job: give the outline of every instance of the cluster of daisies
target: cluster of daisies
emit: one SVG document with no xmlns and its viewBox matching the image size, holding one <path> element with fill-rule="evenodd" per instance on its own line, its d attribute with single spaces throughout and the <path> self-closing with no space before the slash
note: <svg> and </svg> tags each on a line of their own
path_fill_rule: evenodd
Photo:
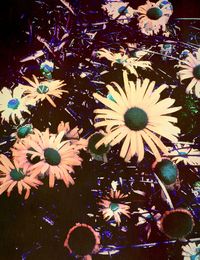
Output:
<svg viewBox="0 0 200 260">
<path fill-rule="evenodd" d="M 173 12 L 173 8 L 170 2 L 168 1 L 161 0 L 155 3 L 147 0 L 145 4 L 140 6 L 136 10 L 131 7 L 129 2 L 124 2 L 120 0 L 115 1 L 107 1 L 107 4 L 102 5 L 102 9 L 107 13 L 111 20 L 115 20 L 121 24 L 126 24 L 130 22 L 132 18 L 137 17 L 138 21 L 138 26 L 142 33 L 149 35 L 158 34 L 161 30 L 166 36 L 168 35 L 166 26 L 170 17 Z"/>
<path fill-rule="evenodd" d="M 63 93 L 68 92 L 68 91 L 62 88 L 66 85 L 64 81 L 49 79 L 44 79 L 40 80 L 33 74 L 33 80 L 26 77 L 23 77 L 27 83 L 22 84 L 20 83 L 12 90 L 5 87 L 0 91 L 0 110 L 1 114 L 2 122 L 5 120 L 7 122 L 11 121 L 16 124 L 17 124 L 16 118 L 19 122 L 23 122 L 23 117 L 22 113 L 24 112 L 30 114 L 29 107 L 34 106 L 38 103 L 46 99 L 53 107 L 57 107 L 54 101 L 54 97 L 61 98 Z M 42 64 L 45 72 L 45 68 L 46 69 L 45 65 L 49 66 L 47 61 Z M 50 74 L 46 74 L 47 77 Z"/>
<path fill-rule="evenodd" d="M 16 141 L 11 149 L 12 153 L 12 160 L 11 160 L 1 153 L 0 158 L 0 194 L 7 190 L 8 197 L 15 186 L 17 186 L 19 194 L 22 194 L 23 188 L 26 192 L 25 199 L 29 198 L 31 186 L 32 187 L 36 188 L 43 183 L 40 181 L 47 175 L 49 179 L 49 187 L 54 187 L 55 180 L 63 180 L 66 186 L 73 185 L 74 181 L 71 175 L 74 171 L 74 166 L 80 166 L 82 161 L 81 157 L 79 155 L 81 149 L 85 149 L 87 145 L 87 140 L 79 137 L 79 129 L 76 127 L 70 130 L 69 123 L 61 122 L 58 126 L 58 132 L 55 134 L 50 133 L 48 128 L 43 133 L 30 125 L 25 125 L 18 128 L 16 135 Z"/>
</svg>

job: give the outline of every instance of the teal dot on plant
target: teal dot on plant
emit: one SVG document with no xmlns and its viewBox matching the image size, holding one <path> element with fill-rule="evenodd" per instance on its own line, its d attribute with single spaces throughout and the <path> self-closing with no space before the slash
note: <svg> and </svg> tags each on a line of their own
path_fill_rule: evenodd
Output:
<svg viewBox="0 0 200 260">
<path fill-rule="evenodd" d="M 169 185 L 175 183 L 177 178 L 178 170 L 175 164 L 171 161 L 167 159 L 164 159 L 160 162 L 158 162 L 155 168 L 155 171 L 158 176 L 163 183 L 167 185 Z"/>
<path fill-rule="evenodd" d="M 107 96 L 108 99 L 115 102 L 115 100 L 111 94 L 109 93 Z"/>
</svg>

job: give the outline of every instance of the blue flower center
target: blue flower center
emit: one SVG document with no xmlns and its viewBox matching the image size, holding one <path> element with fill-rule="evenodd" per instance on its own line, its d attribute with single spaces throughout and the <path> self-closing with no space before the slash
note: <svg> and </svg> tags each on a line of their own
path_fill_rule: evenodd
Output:
<svg viewBox="0 0 200 260">
<path fill-rule="evenodd" d="M 200 64 L 196 66 L 195 66 L 193 70 L 193 74 L 196 79 L 200 80 Z"/>
<path fill-rule="evenodd" d="M 127 8 L 125 7 L 127 6 L 122 6 L 118 9 L 118 13 L 121 14 L 127 14 L 128 12 Z"/>
<path fill-rule="evenodd" d="M 161 16 L 162 18 L 163 13 L 161 9 L 157 7 L 154 7 L 150 8 L 147 12 L 147 14 L 146 14 L 149 19 L 154 20 L 158 20 Z"/>
<path fill-rule="evenodd" d="M 116 203 L 110 203 L 110 206 L 109 206 L 112 211 L 114 212 L 118 210 L 119 209 L 119 205 Z"/>
<path fill-rule="evenodd" d="M 61 159 L 61 157 L 57 150 L 56 150 L 52 148 L 48 148 L 44 150 L 44 156 L 47 163 L 51 165 L 58 165 L 60 163 Z"/>
<path fill-rule="evenodd" d="M 32 126 L 30 125 L 26 125 L 24 126 L 20 126 L 22 127 L 18 128 L 17 132 L 17 136 L 20 138 L 24 138 L 25 137 L 31 132 L 32 128 Z"/>
<path fill-rule="evenodd" d="M 16 169 L 12 169 L 10 173 L 10 177 L 13 179 L 11 180 L 18 181 L 22 180 L 25 176 L 23 173 L 22 169 L 20 169 L 22 168 L 18 169 L 14 168 Z"/>
<path fill-rule="evenodd" d="M 18 99 L 16 98 L 9 100 L 7 106 L 9 108 L 13 109 L 13 110 L 17 109 L 20 103 Z"/>
<path fill-rule="evenodd" d="M 129 129 L 137 131 L 141 130 L 145 128 L 148 122 L 148 118 L 146 112 L 143 110 L 139 108 L 135 107 L 128 109 L 124 116 L 125 125 L 129 128 Z"/>
<path fill-rule="evenodd" d="M 44 85 L 40 85 L 39 87 L 38 85 L 37 92 L 41 94 L 46 94 L 49 90 L 49 88 L 48 87 Z"/>
<path fill-rule="evenodd" d="M 158 163 L 156 167 L 156 171 L 158 175 L 158 176 L 161 180 L 162 181 L 167 185 L 169 185 L 175 183 L 177 177 L 177 173 L 178 171 L 176 165 L 174 165 L 171 161 L 167 159 L 163 159 L 162 161 Z"/>
</svg>

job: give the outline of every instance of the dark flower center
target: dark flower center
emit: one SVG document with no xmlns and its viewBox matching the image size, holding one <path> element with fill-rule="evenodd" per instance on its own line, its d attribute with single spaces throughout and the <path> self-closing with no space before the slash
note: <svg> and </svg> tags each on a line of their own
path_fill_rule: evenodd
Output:
<svg viewBox="0 0 200 260">
<path fill-rule="evenodd" d="M 162 10 L 160 8 L 156 7 L 154 7 L 150 8 L 147 12 L 147 14 L 146 14 L 148 18 L 152 20 L 156 20 L 160 18 L 163 14 Z"/>
<path fill-rule="evenodd" d="M 22 180 L 25 176 L 23 173 L 22 169 L 20 169 L 22 168 L 18 169 L 14 168 L 16 169 L 12 169 L 10 173 L 10 177 L 13 179 L 11 180 L 18 181 Z"/>
<path fill-rule="evenodd" d="M 90 137 L 89 140 L 88 144 L 88 148 L 91 152 L 91 153 L 99 155 L 102 155 L 106 153 L 107 151 L 108 153 L 109 147 L 110 146 L 105 146 L 103 143 L 97 150 L 95 147 L 96 144 L 104 137 L 103 134 L 99 133 L 96 133 Z"/>
<path fill-rule="evenodd" d="M 163 229 L 163 230 L 166 234 L 167 235 L 172 238 L 182 238 L 189 234 L 193 228 L 193 220 L 191 215 L 186 212 L 180 210 L 176 210 L 165 216 L 162 223 Z"/>
<path fill-rule="evenodd" d="M 146 126 L 148 122 L 148 118 L 146 112 L 143 110 L 139 108 L 135 107 L 128 109 L 124 116 L 124 118 L 126 126 L 132 130 L 138 131 L 144 129 Z"/>
<path fill-rule="evenodd" d="M 116 203 L 110 203 L 110 206 L 109 206 L 112 211 L 114 212 L 118 210 L 119 209 L 119 205 Z"/>
<path fill-rule="evenodd" d="M 7 106 L 9 108 L 13 109 L 13 110 L 17 109 L 20 103 L 18 99 L 14 98 L 14 99 L 9 100 Z"/>
<path fill-rule="evenodd" d="M 122 6 L 118 9 L 118 13 L 121 14 L 127 14 L 128 12 L 127 8 L 124 6 Z"/>
<path fill-rule="evenodd" d="M 158 176 L 161 180 L 162 181 L 167 185 L 174 184 L 177 178 L 177 169 L 176 165 L 174 165 L 172 161 L 165 159 L 161 160 L 163 161 L 157 163 L 155 170 L 155 171 L 158 175 Z"/>
<path fill-rule="evenodd" d="M 78 255 L 83 256 L 90 254 L 91 254 L 95 246 L 96 242 L 95 236 L 94 235 L 92 231 L 86 227 L 80 226 L 82 227 L 76 227 L 78 228 L 74 229 L 70 236 L 69 241 L 69 246 L 70 248 L 73 252 L 74 253 Z"/>
<path fill-rule="evenodd" d="M 27 153 L 26 156 L 27 160 L 32 164 L 36 164 L 37 163 L 40 161 L 40 157 L 38 156 L 34 156 L 36 157 L 32 158 L 31 159 L 32 155 L 31 153 Z M 34 151 L 34 152 L 36 151 L 32 148 L 27 149 L 30 151 Z"/>
<path fill-rule="evenodd" d="M 19 127 L 17 131 L 17 135 L 19 138 L 23 138 L 28 135 L 31 131 L 32 129 L 31 125 L 24 125 L 26 126 Z"/>
<path fill-rule="evenodd" d="M 51 165 L 58 165 L 60 163 L 61 159 L 61 157 L 57 150 L 56 150 L 52 148 L 48 148 L 44 150 L 44 156 L 47 163 Z"/>
<path fill-rule="evenodd" d="M 37 92 L 41 94 L 46 94 L 49 90 L 49 88 L 48 87 L 44 85 L 40 85 L 39 87 L 38 85 Z"/>
<path fill-rule="evenodd" d="M 200 80 L 200 64 L 196 66 L 195 66 L 193 70 L 193 74 L 196 79 Z"/>
</svg>

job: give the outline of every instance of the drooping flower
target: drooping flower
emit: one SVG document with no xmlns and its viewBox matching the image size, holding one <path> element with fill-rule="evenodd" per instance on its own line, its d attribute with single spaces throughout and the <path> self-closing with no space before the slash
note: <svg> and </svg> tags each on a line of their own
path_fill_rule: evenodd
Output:
<svg viewBox="0 0 200 260">
<path fill-rule="evenodd" d="M 43 76 L 47 78 L 48 79 L 52 79 L 52 73 L 54 69 L 54 63 L 52 61 L 46 60 L 40 64 L 40 71 L 42 72 Z"/>
<path fill-rule="evenodd" d="M 65 136 L 68 141 L 69 139 L 71 143 L 76 145 L 78 149 L 86 149 L 87 145 L 88 145 L 88 141 L 86 139 L 82 138 L 80 138 L 80 134 L 82 133 L 83 129 L 79 129 L 77 126 L 72 129 L 70 127 L 69 122 L 63 123 L 65 122 L 61 121 L 57 128 L 57 132 L 60 133 L 62 131 L 63 131 L 65 132 Z"/>
<path fill-rule="evenodd" d="M 194 222 L 193 217 L 189 211 L 185 209 L 173 209 L 175 210 L 167 211 L 165 212 L 162 217 L 158 224 L 159 229 L 167 236 L 170 238 L 175 239 L 182 239 L 186 237 L 192 231 L 194 226 Z"/>
<path fill-rule="evenodd" d="M 200 244 L 198 244 L 190 242 L 191 243 L 186 244 L 188 245 L 182 246 L 182 252 L 183 260 L 199 260 L 200 258 Z"/>
<path fill-rule="evenodd" d="M 177 164 L 181 162 L 183 162 L 186 166 L 187 164 L 192 165 L 200 165 L 200 151 L 191 147 L 194 144 L 187 142 L 180 142 L 176 144 L 174 148 L 170 148 L 169 151 L 168 155 L 170 156 L 172 161 L 173 161 Z"/>
<path fill-rule="evenodd" d="M 12 136 L 16 138 L 16 140 L 24 138 L 33 132 L 33 128 L 32 124 L 24 124 L 26 125 L 22 125 L 16 128 L 16 132 L 12 133 L 11 137 Z"/>
<path fill-rule="evenodd" d="M 56 107 L 56 105 L 53 100 L 52 97 L 56 97 L 61 98 L 61 97 L 64 92 L 69 92 L 60 88 L 66 85 L 64 82 L 65 81 L 55 80 L 48 80 L 39 82 L 39 81 L 35 75 L 33 75 L 33 81 L 27 78 L 28 77 L 22 77 L 31 85 L 24 85 L 20 84 L 20 85 L 24 90 L 25 95 L 26 93 L 26 99 L 30 99 L 36 101 L 34 102 L 40 101 L 44 101 L 42 100 L 47 99 L 50 104 L 54 107 Z"/>
<path fill-rule="evenodd" d="M 35 164 L 30 166 L 28 170 L 30 171 L 31 175 L 36 176 L 40 174 L 45 174 L 49 176 L 49 187 L 54 187 L 55 179 L 62 179 L 67 187 L 71 184 L 74 184 L 74 181 L 71 176 L 70 173 L 74 172 L 73 167 L 81 165 L 82 159 L 78 156 L 79 150 L 75 145 L 70 143 L 70 141 L 62 141 L 64 134 L 64 130 L 57 135 L 49 133 L 49 128 L 45 132 L 35 131 L 35 135 L 34 140 L 26 139 L 23 140 L 24 142 L 28 142 L 31 148 L 24 151 L 26 155 L 31 153 L 31 160 L 38 156 L 41 160 Z"/>
<path fill-rule="evenodd" d="M 117 22 L 121 24 L 126 24 L 130 22 L 132 17 L 134 16 L 135 10 L 131 7 L 130 7 L 128 2 L 116 1 L 114 2 L 109 2 L 104 5 L 102 5 L 102 9 L 107 13 L 111 20 L 115 20 L 115 18 Z"/>
<path fill-rule="evenodd" d="M 111 65 L 112 67 L 114 63 L 123 65 L 124 67 L 130 71 L 130 73 L 132 73 L 136 75 L 138 78 L 138 72 L 137 74 L 136 68 L 138 68 L 139 67 L 144 69 L 149 68 L 151 69 L 151 62 L 147 61 L 142 61 L 141 58 L 147 53 L 143 52 L 142 51 L 143 55 L 139 55 L 138 57 L 130 57 L 126 54 L 124 49 L 122 49 L 122 51 L 118 53 L 113 53 L 110 51 L 104 48 L 101 48 L 98 52 L 97 50 L 97 54 L 99 58 L 105 58 L 111 61 Z"/>
<path fill-rule="evenodd" d="M 96 145 L 105 135 L 104 131 L 98 131 L 100 132 L 96 132 L 89 137 L 88 140 L 88 149 L 93 158 L 96 160 L 107 162 L 107 154 L 110 148 L 108 145 L 106 147 L 103 143 L 100 147 L 96 148 Z"/>
<path fill-rule="evenodd" d="M 17 186 L 18 190 L 18 192 L 21 196 L 23 189 L 26 190 L 25 199 L 29 198 L 31 186 L 32 187 L 37 188 L 38 186 L 43 184 L 42 182 L 37 179 L 37 178 L 32 176 L 28 176 L 26 170 L 20 167 L 16 161 L 14 163 L 9 160 L 5 155 L 1 154 L 0 157 L 0 195 L 5 191 L 7 191 L 7 195 L 10 196 L 10 194 L 14 187 Z"/>
<path fill-rule="evenodd" d="M 166 29 L 166 23 L 167 25 L 169 19 L 173 12 L 173 8 L 171 4 L 168 0 L 161 0 L 155 3 L 151 2 L 152 1 L 147 0 L 145 4 L 138 7 L 137 11 L 139 15 L 138 20 L 139 18 L 139 26 L 141 30 L 141 32 L 147 35 L 149 35 L 158 34 L 160 30 L 164 31 L 165 33 Z"/>
<path fill-rule="evenodd" d="M 95 98 L 105 105 L 107 107 L 102 109 L 97 109 L 93 112 L 98 115 L 94 118 L 98 120 L 94 125 L 96 127 L 106 127 L 107 134 L 96 144 L 96 149 L 103 144 L 113 146 L 119 143 L 123 140 L 123 144 L 121 149 L 120 156 L 126 160 L 124 161 L 129 161 L 136 153 L 138 157 L 138 161 L 142 160 L 144 156 L 144 142 L 148 145 L 151 150 L 158 161 L 162 159 L 158 147 L 163 153 L 167 153 L 167 148 L 157 135 L 163 136 L 173 142 L 177 142 L 177 137 L 180 132 L 179 128 L 172 124 L 177 122 L 177 118 L 167 115 L 177 111 L 182 107 L 171 107 L 176 100 L 169 98 L 159 101 L 160 93 L 168 86 L 162 85 L 155 90 L 153 90 L 156 82 L 152 82 L 148 79 L 143 80 L 137 79 L 136 84 L 128 79 L 126 71 L 123 72 L 124 80 L 124 90 L 115 82 L 113 82 L 115 89 L 109 84 L 107 87 L 114 100 L 110 100 L 97 93 L 93 94 Z"/>
<path fill-rule="evenodd" d="M 84 259 L 88 259 L 88 260 L 92 259 L 90 255 L 95 254 L 99 251 L 100 247 L 100 237 L 99 233 L 95 231 L 92 227 L 86 224 L 82 224 L 78 223 L 70 229 L 68 233 L 64 243 L 64 247 L 67 247 L 70 253 L 75 255 L 77 257 L 84 257 Z"/>
<path fill-rule="evenodd" d="M 178 71 L 178 76 L 179 76 L 181 81 L 182 81 L 186 79 L 192 79 L 188 85 L 186 89 L 186 93 L 189 94 L 194 93 L 199 99 L 200 97 L 200 49 L 198 49 L 198 51 L 194 53 L 194 56 L 192 53 L 188 53 L 186 58 L 180 61 L 178 66 L 180 69 L 179 73 Z"/>
<path fill-rule="evenodd" d="M 0 108 L 2 120 L 3 122 L 4 120 L 9 123 L 10 118 L 16 125 L 16 118 L 20 120 L 22 120 L 23 119 L 22 114 L 22 112 L 25 112 L 30 114 L 30 112 L 27 107 L 30 103 L 27 101 L 25 97 L 22 97 L 22 96 L 24 92 L 23 88 L 22 88 L 18 86 L 13 89 L 13 91 L 12 91 L 5 87 L 0 91 Z"/>
<path fill-rule="evenodd" d="M 130 206 L 126 205 L 126 203 L 125 202 L 121 202 L 120 200 L 128 196 L 123 194 L 118 190 L 119 191 L 111 189 L 110 193 L 107 197 L 106 195 L 98 204 L 103 207 L 100 210 L 100 212 L 102 212 L 104 220 L 105 218 L 107 222 L 108 221 L 112 218 L 114 218 L 115 221 L 119 226 L 121 222 L 121 216 L 122 214 L 130 218 L 130 211 L 129 213 Z"/>
<path fill-rule="evenodd" d="M 163 183 L 166 185 L 170 185 L 175 183 L 177 179 L 178 175 L 178 169 L 175 163 L 172 161 L 166 158 L 163 158 L 161 161 L 157 162 L 155 161 L 152 166 L 155 172 Z"/>
</svg>

